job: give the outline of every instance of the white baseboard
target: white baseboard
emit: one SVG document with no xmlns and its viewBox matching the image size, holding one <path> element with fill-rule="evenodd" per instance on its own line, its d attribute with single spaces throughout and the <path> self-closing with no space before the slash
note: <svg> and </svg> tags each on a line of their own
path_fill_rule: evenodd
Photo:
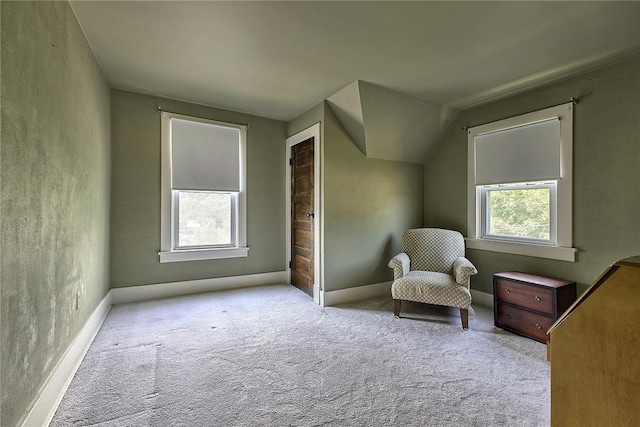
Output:
<svg viewBox="0 0 640 427">
<path fill-rule="evenodd" d="M 331 306 L 339 304 L 351 302 L 364 299 L 387 294 L 391 299 L 391 286 L 392 282 L 383 282 L 375 284 L 359 286 L 350 288 L 332 291 L 323 292 L 324 297 L 322 306 Z"/>
<path fill-rule="evenodd" d="M 145 285 L 116 288 L 112 288 L 113 297 L 112 304 L 118 304 L 143 301 L 164 298 L 181 296 L 216 291 L 226 290 L 281 283 L 286 283 L 287 279 L 287 271 L 276 272 L 206 279 Z"/>
<path fill-rule="evenodd" d="M 487 293 L 471 289 L 472 299 L 472 303 L 489 308 L 493 309 L 494 298 L 492 294 Z"/>
<path fill-rule="evenodd" d="M 97 306 L 81 330 L 76 336 L 67 349 L 62 357 L 41 388 L 30 410 L 21 425 L 23 427 L 40 427 L 48 425 L 55 414 L 57 408 L 91 344 L 96 336 L 112 305 L 112 295 L 110 290 Z"/>
</svg>

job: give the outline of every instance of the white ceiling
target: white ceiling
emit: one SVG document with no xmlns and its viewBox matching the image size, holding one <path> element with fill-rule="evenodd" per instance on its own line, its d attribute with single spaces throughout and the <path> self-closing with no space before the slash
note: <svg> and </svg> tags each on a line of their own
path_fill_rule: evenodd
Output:
<svg viewBox="0 0 640 427">
<path fill-rule="evenodd" d="M 357 80 L 402 93 L 432 104 L 460 109 L 562 77 L 640 54 L 640 2 L 304 2 L 72 1 L 72 6 L 110 85 L 115 88 L 204 104 L 281 120 L 290 120 Z"/>
<path fill-rule="evenodd" d="M 367 157 L 422 163 L 438 144 L 439 136 L 461 109 L 640 54 L 640 1 L 622 2 L 467 2 L 255 1 L 71 1 L 74 10 L 110 85 L 114 88 L 192 102 L 285 121 L 293 119 L 326 98 L 356 144 Z"/>
</svg>

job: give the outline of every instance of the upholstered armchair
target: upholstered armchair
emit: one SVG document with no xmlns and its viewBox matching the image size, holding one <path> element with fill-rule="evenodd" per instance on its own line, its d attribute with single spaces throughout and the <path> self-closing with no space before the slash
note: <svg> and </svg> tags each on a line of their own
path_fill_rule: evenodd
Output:
<svg viewBox="0 0 640 427">
<path fill-rule="evenodd" d="M 388 265 L 394 270 L 394 280 L 392 286 L 392 296 L 394 300 L 394 315 L 400 318 L 401 301 L 404 300 L 459 308 L 463 330 L 468 328 L 468 310 L 471 305 L 470 282 L 470 276 L 477 274 L 477 269 L 465 256 L 465 245 L 463 236 L 457 231 L 433 228 L 409 229 L 403 236 L 403 252 L 392 258 Z"/>
</svg>

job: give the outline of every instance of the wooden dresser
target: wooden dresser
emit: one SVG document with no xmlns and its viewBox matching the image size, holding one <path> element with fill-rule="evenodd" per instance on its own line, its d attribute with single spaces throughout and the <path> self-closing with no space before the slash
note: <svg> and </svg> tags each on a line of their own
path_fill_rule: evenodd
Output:
<svg viewBox="0 0 640 427">
<path fill-rule="evenodd" d="M 544 343 L 548 341 L 547 331 L 558 318 L 576 299 L 576 283 L 569 281 L 550 278 L 519 272 L 504 272 L 494 274 L 493 278 L 494 294 L 494 322 L 495 326 L 533 339 Z"/>
</svg>

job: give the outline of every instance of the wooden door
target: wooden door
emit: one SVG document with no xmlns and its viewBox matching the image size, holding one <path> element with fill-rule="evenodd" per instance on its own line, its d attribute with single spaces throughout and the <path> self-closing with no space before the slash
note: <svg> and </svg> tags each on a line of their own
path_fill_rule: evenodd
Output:
<svg viewBox="0 0 640 427">
<path fill-rule="evenodd" d="M 292 146 L 291 173 L 291 284 L 297 287 L 313 297 L 314 271 L 314 146 L 314 139 L 311 138 L 303 142 Z"/>
</svg>

